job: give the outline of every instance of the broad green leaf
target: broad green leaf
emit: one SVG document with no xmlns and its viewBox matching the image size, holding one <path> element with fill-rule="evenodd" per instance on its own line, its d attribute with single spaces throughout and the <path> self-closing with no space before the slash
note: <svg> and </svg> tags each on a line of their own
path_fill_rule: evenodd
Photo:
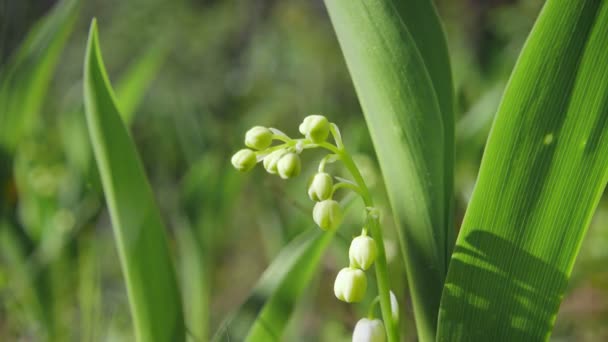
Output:
<svg viewBox="0 0 608 342">
<path fill-rule="evenodd" d="M 393 0 L 394 5 L 409 31 L 421 55 L 432 82 L 437 97 L 443 120 L 443 131 L 445 151 L 444 172 L 446 211 L 447 235 L 445 250 L 447 258 L 451 253 L 456 232 L 453 224 L 453 210 L 454 164 L 455 143 L 454 94 L 452 76 L 446 39 L 442 26 L 435 8 L 431 0 Z"/>
<path fill-rule="evenodd" d="M 75 24 L 78 12 L 78 0 L 64 0 L 55 7 L 50 14 L 38 23 L 27 36 L 18 51 L 11 58 L 4 69 L 0 71 L 0 144 L 8 150 L 12 151 L 20 139 L 31 132 L 35 125 L 60 55 Z"/>
<path fill-rule="evenodd" d="M 287 244 L 264 273 L 247 300 L 234 315 L 227 320 L 215 335 L 213 341 L 280 341 L 284 329 L 298 300 L 307 287 L 317 269 L 321 258 L 335 232 L 324 232 L 318 229 L 309 229 Z"/>
<path fill-rule="evenodd" d="M 171 258 L 165 229 L 150 186 L 146 177 L 133 142 L 120 116 L 112 89 L 104 67 L 99 46 L 95 19 L 91 24 L 84 69 L 84 102 L 90 138 L 110 213 L 128 293 L 137 339 L 141 341 L 179 341 L 185 339 L 185 332 L 181 302 Z"/>
<path fill-rule="evenodd" d="M 525 45 L 506 89 L 487 143 L 477 183 L 451 261 L 441 304 L 438 332 L 438 339 L 442 341 L 540 341 L 548 339 L 578 251 L 592 215 L 606 184 L 608 167 L 608 2 L 591 0 L 582 1 L 550 0 L 545 5 Z"/>
<path fill-rule="evenodd" d="M 446 179 L 446 159 L 446 145 L 452 145 L 448 153 L 452 153 L 453 143 L 447 142 L 444 133 L 445 121 L 431 77 L 414 39 L 399 12 L 390 0 L 368 2 L 344 0 L 327 0 L 326 4 L 363 109 L 384 177 L 401 242 L 401 247 L 410 286 L 419 335 L 422 341 L 434 340 L 437 314 L 452 238 L 449 220 L 445 218 L 446 208 Z M 450 77 L 435 74 L 439 87 L 440 79 L 449 82 Z M 426 24 L 431 26 L 439 23 L 435 20 Z M 431 47 L 424 47 L 425 54 L 429 53 Z M 442 91 L 442 98 L 447 104 L 446 95 Z M 433 28 L 434 32 L 440 32 L 441 28 Z M 431 38 L 437 38 L 439 34 L 431 34 Z M 417 29 L 418 34 L 425 32 Z M 442 39 L 438 44 L 445 44 Z"/>
</svg>

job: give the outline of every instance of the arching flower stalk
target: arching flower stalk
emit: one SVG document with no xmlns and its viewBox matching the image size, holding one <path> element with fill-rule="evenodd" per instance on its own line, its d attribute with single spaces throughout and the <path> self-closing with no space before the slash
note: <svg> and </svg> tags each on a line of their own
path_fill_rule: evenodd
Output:
<svg viewBox="0 0 608 342">
<path fill-rule="evenodd" d="M 350 303 L 363 301 L 367 287 L 366 271 L 375 263 L 375 268 L 378 292 L 378 298 L 372 304 L 369 317 L 358 322 L 352 340 L 363 341 L 384 341 L 386 335 L 390 342 L 399 340 L 396 318 L 392 313 L 388 274 L 386 257 L 378 211 L 375 207 L 369 190 L 350 153 L 346 150 L 338 127 L 321 115 L 310 115 L 305 118 L 298 128 L 304 138 L 293 139 L 277 129 L 258 126 L 252 128 L 245 134 L 245 145 L 249 148 L 238 151 L 232 158 L 232 164 L 239 171 L 248 172 L 260 161 L 268 173 L 278 175 L 285 180 L 298 176 L 301 170 L 300 154 L 307 149 L 320 148 L 329 152 L 319 163 L 318 172 L 309 180 L 307 192 L 311 200 L 315 202 L 312 214 L 314 222 L 323 230 L 337 230 L 343 220 L 343 211 L 340 205 L 333 197 L 337 190 L 346 189 L 354 192 L 362 198 L 366 208 L 366 219 L 360 235 L 354 238 L 349 249 L 350 264 L 339 272 L 334 283 L 334 293 L 339 300 Z M 341 161 L 354 179 L 349 180 L 333 176 L 325 171 L 326 164 Z M 379 301 L 384 322 L 373 318 L 373 306 Z M 334 143 L 327 141 L 331 134 Z"/>
</svg>

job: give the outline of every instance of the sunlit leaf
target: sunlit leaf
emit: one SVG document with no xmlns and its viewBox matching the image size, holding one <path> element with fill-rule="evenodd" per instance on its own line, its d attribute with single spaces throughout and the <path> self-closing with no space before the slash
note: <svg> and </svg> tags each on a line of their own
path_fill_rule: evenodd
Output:
<svg viewBox="0 0 608 342">
<path fill-rule="evenodd" d="M 608 159 L 608 1 L 562 1 L 554 0 L 546 3 L 524 47 L 503 97 L 485 151 L 478 180 L 452 258 L 441 303 L 438 336 L 440 341 L 541 341 L 549 338 L 578 250 L 607 181 Z"/>
<path fill-rule="evenodd" d="M 449 210 L 451 195 L 451 173 L 453 146 L 453 121 L 451 117 L 451 79 L 447 62 L 445 43 L 432 4 L 418 4 L 420 12 L 412 13 L 428 20 L 405 19 L 402 14 L 406 9 L 389 0 L 371 2 L 343 0 L 326 0 L 326 4 L 359 98 L 381 167 L 399 234 L 416 316 L 418 334 L 423 341 L 433 341 L 436 329 L 437 312 L 453 239 L 451 220 L 445 215 Z M 406 23 L 424 25 L 411 31 Z M 436 57 L 425 59 L 430 53 L 439 53 Z M 422 49 L 417 48 L 417 42 L 425 42 Z M 428 68 L 440 69 L 429 74 Z M 449 136 L 445 132 L 446 128 L 452 131 Z M 413 33 L 421 36 L 414 39 Z"/>
</svg>

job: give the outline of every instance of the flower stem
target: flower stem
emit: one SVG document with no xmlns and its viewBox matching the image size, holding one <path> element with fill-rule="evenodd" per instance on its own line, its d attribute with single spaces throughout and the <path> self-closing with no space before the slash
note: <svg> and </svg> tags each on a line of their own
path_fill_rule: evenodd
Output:
<svg viewBox="0 0 608 342">
<path fill-rule="evenodd" d="M 386 254 L 378 215 L 371 214 L 369 219 L 368 226 L 372 236 L 375 240 L 377 245 L 378 253 L 375 265 L 376 277 L 382 315 L 388 339 L 389 342 L 399 342 L 399 334 L 397 322 L 393 322 L 391 313 L 390 290 Z M 366 207 L 374 207 L 373 199 L 365 182 L 360 172 L 349 153 L 344 149 L 339 149 L 337 152 L 345 166 L 350 172 L 361 191 L 360 193 Z"/>
<path fill-rule="evenodd" d="M 368 319 L 372 320 L 375 316 L 374 314 L 375 308 L 378 303 L 380 299 L 378 296 L 371 302 L 371 303 L 368 310 Z"/>
</svg>

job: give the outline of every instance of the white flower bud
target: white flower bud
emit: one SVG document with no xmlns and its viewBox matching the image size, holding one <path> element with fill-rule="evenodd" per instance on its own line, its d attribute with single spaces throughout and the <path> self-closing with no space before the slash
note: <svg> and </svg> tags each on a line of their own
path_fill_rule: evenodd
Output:
<svg viewBox="0 0 608 342">
<path fill-rule="evenodd" d="M 277 171 L 280 177 L 284 179 L 288 179 L 299 175 L 301 168 L 301 164 L 300 159 L 298 155 L 292 152 L 286 154 L 280 158 L 277 164 Z"/>
<path fill-rule="evenodd" d="M 350 246 L 349 251 L 349 258 L 351 266 L 359 268 L 363 270 L 367 270 L 374 262 L 377 256 L 377 247 L 374 239 L 366 235 L 360 235 L 353 239 Z"/>
<path fill-rule="evenodd" d="M 366 318 L 361 318 L 357 323 L 354 329 L 352 340 L 352 342 L 384 342 L 386 339 L 386 335 L 384 326 L 381 320 L 377 319 L 370 320 Z"/>
<path fill-rule="evenodd" d="M 313 219 L 320 228 L 324 230 L 331 230 L 337 228 L 340 224 L 342 220 L 343 216 L 342 209 L 337 201 L 329 199 L 331 200 L 326 200 L 316 203 L 313 209 Z"/>
<path fill-rule="evenodd" d="M 319 172 L 313 176 L 309 183 L 308 188 L 308 194 L 311 200 L 318 202 L 324 200 L 329 199 L 332 193 L 333 189 L 333 180 L 331 176 L 327 173 L 323 172 Z"/>
<path fill-rule="evenodd" d="M 273 152 L 264 157 L 263 161 L 263 165 L 267 172 L 271 174 L 276 174 L 277 172 L 277 167 L 278 161 L 288 152 L 284 149 L 280 149 Z"/>
<path fill-rule="evenodd" d="M 304 135 L 307 138 L 316 143 L 322 142 L 326 140 L 328 136 L 330 131 L 330 127 L 329 122 L 325 116 L 319 115 L 308 115 L 303 121 L 300 125 L 299 128 L 300 133 Z"/>
<path fill-rule="evenodd" d="M 255 152 L 249 149 L 241 149 L 232 156 L 231 161 L 232 165 L 238 170 L 244 172 L 250 171 L 257 163 Z"/>
<path fill-rule="evenodd" d="M 340 300 L 348 303 L 359 302 L 364 298 L 367 287 L 367 281 L 365 273 L 361 270 L 356 268 L 348 267 L 339 271 L 334 284 L 334 292 L 336 297 Z"/>
<path fill-rule="evenodd" d="M 399 318 L 399 311 L 398 302 L 396 297 L 392 290 L 390 293 L 391 311 L 391 315 L 394 322 L 398 322 Z"/>
<path fill-rule="evenodd" d="M 255 126 L 247 131 L 245 137 L 245 145 L 253 149 L 259 150 L 263 150 L 267 148 L 271 145 L 272 141 L 273 133 L 268 128 L 260 126 Z"/>
</svg>

